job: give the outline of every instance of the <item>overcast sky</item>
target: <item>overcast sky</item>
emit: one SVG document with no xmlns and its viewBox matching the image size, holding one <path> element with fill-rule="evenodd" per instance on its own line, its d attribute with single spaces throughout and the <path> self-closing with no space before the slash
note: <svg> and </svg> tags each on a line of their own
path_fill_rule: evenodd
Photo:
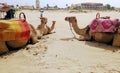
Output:
<svg viewBox="0 0 120 73">
<path fill-rule="evenodd" d="M 40 6 L 43 7 L 47 5 L 45 4 L 50 4 L 48 5 L 53 6 L 58 5 L 58 7 L 65 7 L 67 3 L 69 6 L 72 4 L 84 2 L 92 2 L 103 3 L 105 5 L 106 4 L 110 4 L 112 6 L 116 7 L 120 7 L 120 0 L 40 0 Z M 0 2 L 6 2 L 11 5 L 18 5 L 16 4 L 21 5 L 35 5 L 35 1 L 37 0 L 0 0 Z"/>
</svg>

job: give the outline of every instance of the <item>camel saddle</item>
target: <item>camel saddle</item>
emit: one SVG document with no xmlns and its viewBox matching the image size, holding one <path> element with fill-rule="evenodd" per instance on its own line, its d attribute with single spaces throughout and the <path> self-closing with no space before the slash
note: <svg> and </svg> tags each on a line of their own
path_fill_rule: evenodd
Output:
<svg viewBox="0 0 120 73">
<path fill-rule="evenodd" d="M 117 31 L 119 24 L 118 26 L 119 20 L 120 19 L 115 19 L 111 20 L 110 18 L 103 18 L 105 19 L 101 18 L 100 19 L 100 14 L 98 12 L 96 15 L 96 18 L 93 20 L 92 21 L 90 24 L 90 30 L 93 32 L 109 32 L 113 33 Z"/>
<path fill-rule="evenodd" d="M 30 28 L 28 23 L 27 23 L 25 14 L 22 12 L 21 12 L 19 16 L 19 19 L 17 20 L 0 20 L 0 41 L 4 41 L 19 40 L 28 40 L 30 37 Z M 22 16 L 23 13 L 23 18 L 24 18 L 23 20 L 21 16 Z"/>
</svg>

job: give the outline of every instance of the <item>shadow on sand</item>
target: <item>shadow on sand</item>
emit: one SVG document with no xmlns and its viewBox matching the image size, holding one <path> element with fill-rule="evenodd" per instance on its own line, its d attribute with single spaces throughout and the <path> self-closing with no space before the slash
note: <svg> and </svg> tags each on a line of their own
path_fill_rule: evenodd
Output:
<svg viewBox="0 0 120 73">
<path fill-rule="evenodd" d="M 116 47 L 109 44 L 96 42 L 97 41 L 86 41 L 85 44 L 90 46 L 102 49 L 107 50 L 114 52 L 115 52 L 120 51 L 120 47 Z M 119 52 L 119 53 L 120 53 L 120 52 Z"/>
<path fill-rule="evenodd" d="M 118 52 L 118 50 L 120 54 L 120 47 L 116 47 L 109 44 L 96 42 L 97 41 L 85 41 L 85 44 L 89 46 L 95 47 L 101 49 L 108 50 L 112 52 Z M 59 40 L 66 41 L 71 41 L 78 40 L 73 37 L 69 38 L 63 38 Z M 80 42 L 82 42 L 81 40 Z"/>
<path fill-rule="evenodd" d="M 71 38 L 62 38 L 59 40 L 66 41 L 74 41 L 76 39 L 73 37 L 69 37 Z"/>
</svg>

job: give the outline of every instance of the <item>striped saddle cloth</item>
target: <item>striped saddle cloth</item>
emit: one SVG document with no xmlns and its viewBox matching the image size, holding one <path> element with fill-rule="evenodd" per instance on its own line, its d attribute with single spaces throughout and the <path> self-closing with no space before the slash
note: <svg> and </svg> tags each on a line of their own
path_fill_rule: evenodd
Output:
<svg viewBox="0 0 120 73">
<path fill-rule="evenodd" d="M 30 29 L 29 25 L 26 20 L 26 19 L 25 15 L 22 11 L 19 16 L 19 20 L 0 20 L 0 41 L 4 41 L 17 40 L 28 40 L 30 37 Z M 23 13 L 24 19 L 21 19 L 21 16 Z"/>
</svg>

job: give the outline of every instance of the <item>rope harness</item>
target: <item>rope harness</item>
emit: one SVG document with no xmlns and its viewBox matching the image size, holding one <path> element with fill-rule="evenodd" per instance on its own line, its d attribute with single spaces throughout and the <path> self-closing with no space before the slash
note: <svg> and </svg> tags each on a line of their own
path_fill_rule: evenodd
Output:
<svg viewBox="0 0 120 73">
<path fill-rule="evenodd" d="M 74 33 L 71 25 L 69 21 L 70 30 L 72 33 L 74 37 L 72 38 L 77 39 L 77 37 Z"/>
</svg>

